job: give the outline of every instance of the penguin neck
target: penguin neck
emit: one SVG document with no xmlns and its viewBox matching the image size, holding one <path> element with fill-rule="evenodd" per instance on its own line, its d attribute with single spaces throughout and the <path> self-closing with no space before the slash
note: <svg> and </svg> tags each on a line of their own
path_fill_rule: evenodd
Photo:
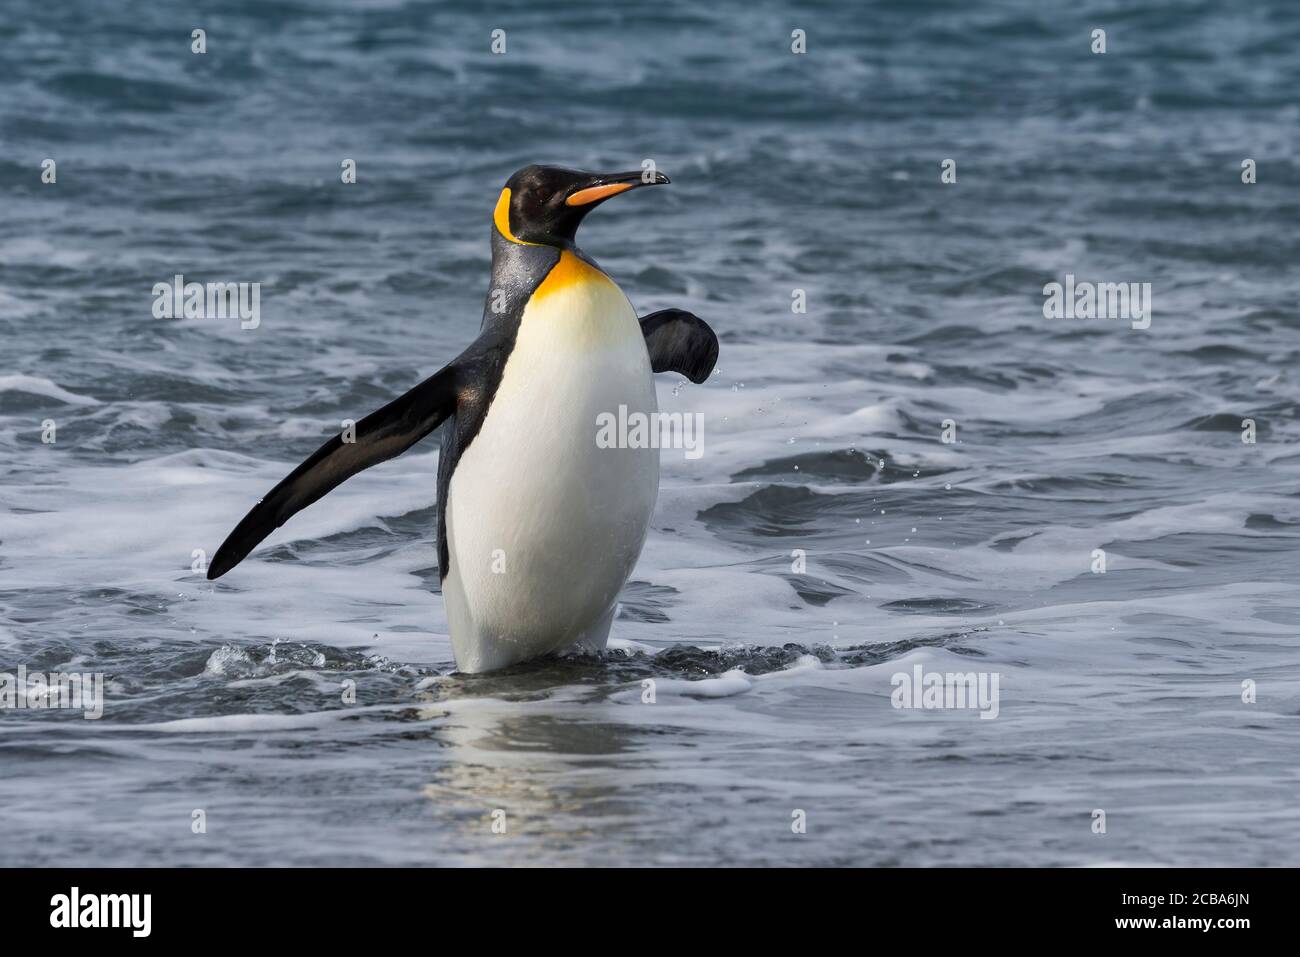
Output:
<svg viewBox="0 0 1300 957">
<path fill-rule="evenodd" d="M 505 237 L 494 227 L 491 232 L 491 244 L 493 271 L 495 273 L 500 263 L 516 264 L 523 258 L 544 258 L 552 262 L 558 261 L 559 254 L 567 252 L 590 264 L 595 265 L 594 261 L 573 241 L 565 241 L 561 244 L 547 244 L 513 241 Z"/>
<path fill-rule="evenodd" d="M 487 292 L 481 329 L 485 331 L 494 331 L 512 336 L 519 323 L 524 307 L 537 289 L 566 252 L 585 258 L 575 246 L 564 248 L 548 245 L 511 242 L 493 228 L 491 237 L 492 259 L 491 281 Z"/>
<path fill-rule="evenodd" d="M 491 238 L 493 289 L 503 288 L 503 282 L 518 281 L 520 276 L 535 275 L 538 268 L 543 271 L 535 280 L 539 283 L 548 271 L 561 261 L 563 255 L 568 254 L 597 270 L 603 272 L 597 262 L 577 246 L 576 242 L 567 242 L 563 245 L 540 244 L 515 242 L 504 237 L 494 227 Z"/>
</svg>

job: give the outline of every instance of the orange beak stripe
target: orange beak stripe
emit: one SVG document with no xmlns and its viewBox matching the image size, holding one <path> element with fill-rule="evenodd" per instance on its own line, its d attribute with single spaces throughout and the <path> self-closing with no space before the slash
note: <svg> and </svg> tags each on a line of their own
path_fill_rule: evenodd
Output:
<svg viewBox="0 0 1300 957">
<path fill-rule="evenodd" d="M 591 187 L 579 191 L 569 196 L 564 202 L 569 206 L 579 206 L 589 204 L 617 194 L 632 188 L 636 184 L 628 183 L 615 183 Z"/>
</svg>

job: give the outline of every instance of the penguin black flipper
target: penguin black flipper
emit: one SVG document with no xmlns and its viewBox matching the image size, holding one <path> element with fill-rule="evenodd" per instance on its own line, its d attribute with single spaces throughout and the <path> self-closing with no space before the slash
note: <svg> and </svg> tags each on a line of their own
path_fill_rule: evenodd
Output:
<svg viewBox="0 0 1300 957">
<path fill-rule="evenodd" d="M 718 338 L 708 324 L 691 313 L 678 309 L 666 309 L 639 318 L 654 373 L 673 371 L 686 376 L 694 383 L 703 383 L 713 370 L 719 355 Z"/>
<path fill-rule="evenodd" d="M 218 578 L 240 563 L 264 538 L 298 512 L 313 503 L 356 473 L 399 455 L 435 429 L 457 409 L 459 366 L 454 362 L 392 402 L 356 423 L 354 442 L 343 443 L 341 434 L 329 440 L 274 488 L 244 517 L 217 551 L 206 575 L 209 580 Z"/>
</svg>

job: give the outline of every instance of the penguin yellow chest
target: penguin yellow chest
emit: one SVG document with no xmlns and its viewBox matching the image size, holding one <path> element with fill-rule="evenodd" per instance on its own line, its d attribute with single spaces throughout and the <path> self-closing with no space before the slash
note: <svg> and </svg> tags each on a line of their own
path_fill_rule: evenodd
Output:
<svg viewBox="0 0 1300 957">
<path fill-rule="evenodd" d="M 647 350 L 634 310 L 621 290 L 600 271 L 566 250 L 523 310 L 516 339 L 478 435 L 460 457 L 448 487 L 446 526 L 450 563 L 443 590 L 457 666 L 464 671 L 488 670 L 574 645 L 603 646 L 616 599 L 640 553 L 658 492 L 658 450 L 598 439 L 598 422 L 625 409 L 653 416 L 658 408 Z"/>
</svg>

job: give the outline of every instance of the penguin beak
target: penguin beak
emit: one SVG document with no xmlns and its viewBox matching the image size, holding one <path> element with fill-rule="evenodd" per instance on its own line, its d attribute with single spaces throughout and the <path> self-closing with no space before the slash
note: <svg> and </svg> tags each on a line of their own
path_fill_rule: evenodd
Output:
<svg viewBox="0 0 1300 957">
<path fill-rule="evenodd" d="M 565 199 L 565 205 L 572 207 L 588 207 L 620 193 L 643 186 L 667 184 L 672 181 L 664 174 L 656 171 L 652 176 L 642 170 L 622 173 L 594 175 L 588 184 L 583 185 Z"/>
</svg>

